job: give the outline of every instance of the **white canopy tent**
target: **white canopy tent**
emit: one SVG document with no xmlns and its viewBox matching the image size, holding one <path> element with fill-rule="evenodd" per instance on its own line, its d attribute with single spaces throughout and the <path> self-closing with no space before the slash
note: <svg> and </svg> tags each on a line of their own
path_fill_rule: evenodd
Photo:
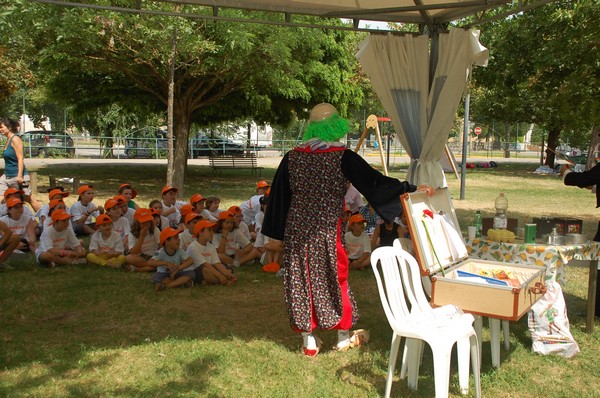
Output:
<svg viewBox="0 0 600 398">
<path fill-rule="evenodd" d="M 439 51 L 432 83 L 428 83 L 431 59 L 429 37 L 425 35 L 416 36 L 370 35 L 363 44 L 357 56 L 363 68 L 369 77 L 385 108 L 391 119 L 400 141 L 412 159 L 407 179 L 414 184 L 426 183 L 436 187 L 446 187 L 444 172 L 438 161 L 444 153 L 444 148 L 471 69 L 473 64 L 483 66 L 487 64 L 488 50 L 479 43 L 479 32 L 474 30 L 450 29 L 449 33 L 439 34 Z"/>
</svg>

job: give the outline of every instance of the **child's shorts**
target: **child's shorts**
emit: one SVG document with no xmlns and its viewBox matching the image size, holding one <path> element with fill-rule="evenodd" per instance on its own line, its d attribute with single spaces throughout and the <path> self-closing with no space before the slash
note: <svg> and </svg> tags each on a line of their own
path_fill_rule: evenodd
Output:
<svg viewBox="0 0 600 398">
<path fill-rule="evenodd" d="M 74 231 L 76 235 L 76 236 L 85 235 L 89 235 L 86 233 L 84 229 L 84 225 L 94 229 L 96 229 L 96 227 L 95 223 L 86 224 L 73 222 L 72 225 Z"/>
<path fill-rule="evenodd" d="M 160 283 L 164 280 L 170 277 L 170 273 L 168 272 L 157 272 L 153 274 L 152 278 L 152 282 L 155 283 Z M 195 272 L 193 271 L 186 271 L 182 270 L 177 272 L 174 279 L 176 279 L 183 276 L 186 276 L 193 280 L 195 279 Z"/>
<path fill-rule="evenodd" d="M 198 266 L 192 271 L 190 272 L 193 272 L 195 276 L 194 277 L 194 283 L 198 285 L 202 283 L 204 281 L 203 272 L 203 268 L 202 266 Z"/>
</svg>

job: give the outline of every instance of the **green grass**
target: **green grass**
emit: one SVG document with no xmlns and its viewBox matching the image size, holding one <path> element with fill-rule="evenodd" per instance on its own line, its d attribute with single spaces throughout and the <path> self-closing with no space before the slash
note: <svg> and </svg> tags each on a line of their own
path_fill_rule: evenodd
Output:
<svg viewBox="0 0 600 398">
<path fill-rule="evenodd" d="M 375 397 L 383 395 L 391 334 L 381 306 L 371 271 L 353 272 L 350 279 L 361 313 L 360 327 L 370 330 L 372 342 L 360 349 L 338 354 L 329 349 L 335 342 L 335 332 L 320 332 L 326 348 L 316 359 L 300 356 L 300 339 L 288 326 L 281 279 L 261 272 L 257 265 L 239 269 L 237 286 L 176 289 L 158 294 L 151 289 L 150 275 L 132 274 L 96 267 L 71 267 L 53 270 L 39 268 L 29 261 L 13 262 L 15 270 L 0 272 L 0 396 L 13 397 L 158 397 Z M 554 356 L 540 356 L 531 352 L 531 342 L 525 318 L 511 324 L 511 350 L 501 351 L 501 368 L 492 369 L 487 335 L 484 331 L 482 382 L 483 396 L 510 397 L 552 396 L 557 397 L 598 397 L 600 384 L 595 374 L 600 367 L 598 350 L 600 331 L 585 334 L 587 268 L 568 267 L 569 280 L 564 288 L 573 334 L 581 349 L 579 356 L 569 360 Z M 523 219 L 544 214 L 584 218 L 584 233 L 593 234 L 597 221 L 594 214 L 595 197 L 587 191 L 563 186 L 559 178 L 532 174 L 535 166 L 516 164 L 485 170 L 469 170 L 466 200 L 459 201 L 459 182 L 448 174 L 448 181 L 461 224 L 465 230 L 477 208 L 491 216 L 494 198 L 503 190 L 509 199 L 509 216 Z M 78 175 L 85 181 L 95 185 L 100 203 L 113 194 L 120 182 L 132 182 L 141 194 L 138 203 L 143 204 L 158 196 L 164 182 L 165 168 L 161 166 L 127 166 L 125 180 L 123 166 L 79 167 L 58 166 L 38 170 L 41 185 L 47 184 L 47 175 L 67 176 Z M 239 203 L 254 193 L 255 178 L 246 171 L 223 173 L 222 177 L 214 177 L 207 167 L 190 167 L 186 178 L 185 199 L 195 193 L 220 196 L 224 207 Z M 400 397 L 429 397 L 434 395 L 432 355 L 426 348 L 417 392 L 409 391 L 404 380 L 395 380 L 391 394 Z M 456 363 L 453 359 L 450 394 L 459 397 Z M 391 173 L 403 179 L 404 171 L 395 168 Z M 264 176 L 271 179 L 275 169 L 265 169 Z"/>
</svg>

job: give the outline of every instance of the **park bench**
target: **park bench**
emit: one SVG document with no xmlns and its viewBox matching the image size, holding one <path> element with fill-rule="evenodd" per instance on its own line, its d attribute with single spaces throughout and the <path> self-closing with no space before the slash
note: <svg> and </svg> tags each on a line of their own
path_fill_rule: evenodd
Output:
<svg viewBox="0 0 600 398">
<path fill-rule="evenodd" d="M 254 154 L 244 155 L 245 156 L 235 155 L 213 156 L 209 156 L 209 165 L 212 167 L 213 173 L 217 173 L 224 169 L 250 169 L 252 174 L 258 173 L 260 177 L 263 167 L 257 166 L 257 159 Z"/>
</svg>

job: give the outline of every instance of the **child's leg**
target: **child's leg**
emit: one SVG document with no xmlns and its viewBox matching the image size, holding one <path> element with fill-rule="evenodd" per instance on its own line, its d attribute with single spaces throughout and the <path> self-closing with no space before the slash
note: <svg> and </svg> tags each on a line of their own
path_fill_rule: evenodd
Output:
<svg viewBox="0 0 600 398">
<path fill-rule="evenodd" d="M 214 285 L 215 284 L 225 284 L 227 283 L 227 279 L 211 266 L 209 265 L 205 265 L 202 270 L 203 280 L 208 284 Z"/>
<path fill-rule="evenodd" d="M 133 267 L 130 271 L 141 272 L 151 272 L 155 271 L 155 267 L 148 266 L 147 260 L 143 257 L 135 254 L 130 254 L 126 256 L 126 263 Z"/>
<path fill-rule="evenodd" d="M 168 288 L 172 288 L 181 286 L 187 283 L 192 280 L 192 278 L 188 276 L 178 276 L 180 277 L 175 277 L 177 278 L 173 280 L 167 279 L 168 280 L 161 282 Z"/>
<path fill-rule="evenodd" d="M 52 252 L 47 251 L 46 252 L 42 252 L 38 257 L 40 263 L 48 263 L 46 264 L 54 263 L 60 265 L 65 265 L 70 264 L 70 262 L 68 258 L 59 256 L 51 253 Z"/>
<path fill-rule="evenodd" d="M 107 266 L 107 261 L 105 257 L 105 256 L 95 254 L 90 252 L 86 257 L 87 261 L 91 264 L 103 266 Z"/>
<path fill-rule="evenodd" d="M 222 264 L 221 263 L 217 263 L 212 265 L 213 269 L 220 274 L 225 277 L 228 281 L 232 281 L 233 282 L 237 281 L 237 277 L 233 274 L 234 273 Z"/>
<path fill-rule="evenodd" d="M 257 249 L 253 248 L 249 251 L 249 252 L 245 254 L 240 258 L 239 259 L 239 263 L 241 264 L 245 264 L 254 260 L 257 258 L 260 258 L 261 254 L 260 253 Z"/>
<path fill-rule="evenodd" d="M 115 257 L 114 257 L 107 260 L 107 266 L 118 269 L 123 267 L 126 263 L 126 256 L 124 255 L 120 255 Z"/>
<path fill-rule="evenodd" d="M 220 262 L 229 266 L 232 266 L 234 261 L 234 259 L 223 253 L 218 253 L 218 255 Z"/>
<path fill-rule="evenodd" d="M 370 257 L 370 255 L 360 262 L 361 269 L 362 268 L 366 268 L 371 266 Z"/>
<path fill-rule="evenodd" d="M 89 224 L 84 224 L 83 229 L 84 233 L 88 235 L 90 235 L 96 232 L 95 226 L 87 225 Z"/>
<path fill-rule="evenodd" d="M 14 234 L 5 242 L 4 249 L 0 255 L 0 264 L 7 260 L 10 255 L 12 254 L 19 244 L 20 243 L 20 239 L 19 235 Z"/>
</svg>

